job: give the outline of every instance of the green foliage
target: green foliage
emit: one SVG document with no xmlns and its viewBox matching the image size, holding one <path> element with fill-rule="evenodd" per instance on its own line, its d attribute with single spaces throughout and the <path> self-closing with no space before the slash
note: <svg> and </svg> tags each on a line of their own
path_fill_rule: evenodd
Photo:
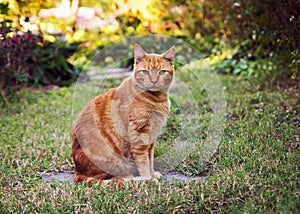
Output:
<svg viewBox="0 0 300 214">
<path fill-rule="evenodd" d="M 235 32 L 237 37 L 247 39 L 247 42 L 241 46 L 241 53 L 239 53 L 240 58 L 252 58 L 256 60 L 264 59 L 275 65 L 273 70 L 270 72 L 273 76 L 299 78 L 300 76 L 299 70 L 300 66 L 300 61 L 295 60 L 295 54 L 300 47 L 300 41 L 298 36 L 300 33 L 299 28 L 300 20 L 296 18 L 298 15 L 300 8 L 300 3 L 298 0 L 284 1 L 271 0 L 260 2 L 242 0 L 236 9 L 236 12 L 240 18 L 240 30 Z"/>
<path fill-rule="evenodd" d="M 260 2 L 241 0 L 237 1 L 227 0 L 197 1 L 193 0 L 183 1 L 177 1 L 169 0 L 161 2 L 154 0 L 143 3 L 143 1 L 120 1 L 116 3 L 105 0 L 99 1 L 81 1 L 81 6 L 94 7 L 102 7 L 104 13 L 96 17 L 100 19 L 110 16 L 117 21 L 117 25 L 108 25 L 98 30 L 76 30 L 75 18 L 63 19 L 51 17 L 40 20 L 40 26 L 44 25 L 50 28 L 59 29 L 64 32 L 69 42 L 84 42 L 85 44 L 72 60 L 76 64 L 81 65 L 88 61 L 89 57 L 95 49 L 100 49 L 125 37 L 140 34 L 159 33 L 182 38 L 206 55 L 214 55 L 213 51 L 224 46 L 217 43 L 225 42 L 229 44 L 234 42 L 239 50 L 234 58 L 228 57 L 224 60 L 231 60 L 231 62 L 226 61 L 216 66 L 228 73 L 235 73 L 248 78 L 253 76 L 262 81 L 282 76 L 295 79 L 299 78 L 300 72 L 299 49 L 300 45 L 299 36 L 299 24 L 298 12 L 300 8 L 300 2 L 296 0 L 287 1 L 277 0 L 269 0 Z M 1 3 L 0 11 L 14 21 L 13 25 L 21 29 L 20 23 L 15 23 L 21 16 L 25 16 L 25 21 L 30 22 L 29 17 L 38 13 L 41 8 L 53 6 L 53 1 L 33 1 L 10 1 L 9 5 Z M 129 5 L 131 9 L 125 9 L 120 12 Z"/>
<path fill-rule="evenodd" d="M 166 17 L 172 21 L 176 21 L 176 18 L 180 17 L 179 25 L 184 32 L 188 32 L 188 35 L 196 38 L 197 36 L 206 37 L 212 35 L 220 40 L 234 41 L 239 43 L 240 50 L 233 62 L 232 60 L 230 67 L 237 65 L 237 68 L 231 68 L 230 71 L 244 76 L 255 76 L 265 82 L 267 78 L 284 77 L 296 79 L 300 77 L 300 65 L 299 56 L 300 42 L 299 38 L 300 32 L 299 30 L 300 20 L 298 16 L 300 9 L 300 4 L 299 0 L 283 1 L 279 0 L 255 1 L 249 1 L 245 0 L 235 1 L 227 0 L 223 1 L 215 0 L 202 2 L 190 0 L 188 1 L 167 1 L 163 8 L 167 7 L 169 12 Z M 228 71 L 228 60 L 222 64 L 226 64 Z M 246 66 L 251 68 L 247 70 Z M 270 66 L 273 69 L 269 70 Z M 219 65 L 223 67 L 226 65 Z"/>
<path fill-rule="evenodd" d="M 12 30 L 6 26 L 6 22 L 2 22 L 1 32 L 0 55 L 0 69 L 1 73 L 0 80 L 0 86 L 2 97 L 5 89 L 8 94 L 11 90 L 15 90 L 17 87 L 28 86 L 33 86 L 54 84 L 62 86 L 67 85 L 75 81 L 79 73 L 67 60 L 77 49 L 77 45 L 68 45 L 61 43 L 51 43 L 43 40 L 41 36 L 36 35 L 29 33 L 14 33 L 11 38 L 8 34 Z"/>
<path fill-rule="evenodd" d="M 222 73 L 240 75 L 247 79 L 250 78 L 254 77 L 261 80 L 267 80 L 267 77 L 270 77 L 272 72 L 276 69 L 276 65 L 271 61 L 265 60 L 259 60 L 251 61 L 243 59 L 237 60 L 239 59 L 226 59 L 214 65 L 214 66 L 217 70 L 218 71 Z"/>
<path fill-rule="evenodd" d="M 9 9 L 8 4 L 0 3 L 0 14 L 4 14 L 4 15 L 8 14 Z"/>
</svg>

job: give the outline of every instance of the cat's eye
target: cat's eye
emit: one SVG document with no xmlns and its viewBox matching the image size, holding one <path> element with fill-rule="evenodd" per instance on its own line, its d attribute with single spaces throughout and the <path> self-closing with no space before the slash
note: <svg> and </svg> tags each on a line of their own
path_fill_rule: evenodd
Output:
<svg viewBox="0 0 300 214">
<path fill-rule="evenodd" d="M 159 73 L 159 75 L 163 75 L 167 72 L 164 70 L 160 70 Z"/>
<path fill-rule="evenodd" d="M 147 70 L 142 70 L 143 74 L 145 75 L 149 75 L 151 73 Z"/>
</svg>

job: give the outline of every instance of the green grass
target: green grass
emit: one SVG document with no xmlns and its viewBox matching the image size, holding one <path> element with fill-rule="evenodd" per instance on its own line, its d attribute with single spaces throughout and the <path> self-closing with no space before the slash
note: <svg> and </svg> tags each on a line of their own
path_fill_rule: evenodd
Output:
<svg viewBox="0 0 300 214">
<path fill-rule="evenodd" d="M 73 171 L 73 165 L 71 157 L 72 101 L 73 87 L 47 92 L 20 92 L 18 101 L 13 102 L 0 109 L 1 120 L 0 125 L 0 213 L 30 213 L 34 212 L 53 213 L 79 212 L 84 213 L 125 213 L 155 213 L 190 212 L 199 213 L 216 211 L 230 213 L 295 213 L 300 212 L 300 178 L 300 147 L 299 138 L 300 104 L 296 89 L 277 89 L 273 87 L 262 89 L 250 82 L 240 80 L 231 76 L 220 76 L 226 93 L 227 105 L 227 111 L 224 134 L 221 144 L 217 153 L 203 164 L 201 160 L 201 152 L 197 150 L 187 156 L 176 170 L 189 175 L 206 175 L 204 180 L 197 182 L 177 182 L 169 183 L 163 180 L 158 183 L 150 182 L 130 184 L 118 188 L 114 186 L 104 188 L 100 186 L 74 185 L 67 182 L 63 183 L 42 183 L 41 176 L 46 172 L 63 171 Z M 171 139 L 176 138 L 178 132 L 176 111 L 174 110 L 167 127 L 169 133 L 160 139 L 171 146 Z M 198 101 L 203 110 L 199 114 L 211 112 L 204 92 L 200 92 L 204 98 Z M 162 142 L 157 148 L 157 153 L 162 153 L 166 150 Z M 194 137 L 198 140 L 206 137 L 203 133 Z M 199 123 L 203 131 L 206 127 L 205 118 L 203 124 Z"/>
</svg>

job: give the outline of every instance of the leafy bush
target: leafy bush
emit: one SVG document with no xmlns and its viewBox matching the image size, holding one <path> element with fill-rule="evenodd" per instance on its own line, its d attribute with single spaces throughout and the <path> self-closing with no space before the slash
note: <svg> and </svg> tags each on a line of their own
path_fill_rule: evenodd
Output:
<svg viewBox="0 0 300 214">
<path fill-rule="evenodd" d="M 291 0 L 287 1 L 281 0 L 252 1 L 242 0 L 234 1 L 230 0 L 218 1 L 220 0 L 202 1 L 187 0 L 189 1 L 170 1 L 162 7 L 167 12 L 172 22 L 176 17 L 180 17 L 181 26 L 183 31 L 188 32 L 191 36 L 196 38 L 198 34 L 202 37 L 212 36 L 221 40 L 242 43 L 240 50 L 236 57 L 231 63 L 230 67 L 237 65 L 236 69 L 231 68 L 230 71 L 245 76 L 251 76 L 256 75 L 258 78 L 266 76 L 280 77 L 284 76 L 296 79 L 300 77 L 300 62 L 299 58 L 300 40 L 300 30 L 299 26 L 300 22 L 299 16 L 300 6 L 300 0 Z M 264 68 L 261 72 L 247 68 L 255 68 L 260 66 Z M 229 61 L 225 61 L 221 66 L 229 66 Z M 271 71 L 265 68 L 270 68 L 271 63 L 274 69 Z"/>
<path fill-rule="evenodd" d="M 274 53 L 270 52 L 264 47 L 264 43 L 255 44 L 254 45 L 252 41 L 248 40 L 241 45 L 237 47 L 232 56 L 229 55 L 219 62 L 217 62 L 214 66 L 217 71 L 221 73 L 239 75 L 247 79 L 253 77 L 260 80 L 266 80 L 274 77 L 274 72 L 278 69 L 278 65 L 274 61 L 272 58 Z"/>
<path fill-rule="evenodd" d="M 11 29 L 6 26 L 6 22 L 2 22 L 0 29 L 0 77 L 0 87 L 2 98 L 7 93 L 20 87 L 27 86 L 34 86 L 54 84 L 59 86 L 68 85 L 75 80 L 79 73 L 67 60 L 77 49 L 77 45 L 68 45 L 59 42 L 51 43 L 43 40 L 41 36 L 30 33 L 13 33 Z M 8 35 L 13 34 L 13 37 Z"/>
<path fill-rule="evenodd" d="M 242 45 L 238 53 L 236 58 L 242 59 L 243 58 L 249 61 L 259 60 L 262 67 L 266 68 L 273 64 L 273 70 L 265 73 L 265 75 L 270 75 L 274 77 L 291 77 L 295 79 L 300 77 L 300 71 L 299 73 L 300 64 L 298 52 L 300 46 L 299 33 L 299 19 L 300 1 L 298 0 L 283 1 L 275 0 L 269 0 L 260 2 L 241 0 L 235 6 L 235 14 L 238 19 L 234 20 L 240 28 L 234 33 L 238 38 L 245 41 Z"/>
<path fill-rule="evenodd" d="M 240 75 L 247 79 L 248 78 L 253 77 L 261 79 L 265 79 L 270 76 L 272 71 L 276 68 L 276 66 L 272 61 L 262 60 L 251 61 L 243 59 L 226 59 L 215 65 L 215 67 L 219 72 L 229 74 L 233 74 Z"/>
</svg>

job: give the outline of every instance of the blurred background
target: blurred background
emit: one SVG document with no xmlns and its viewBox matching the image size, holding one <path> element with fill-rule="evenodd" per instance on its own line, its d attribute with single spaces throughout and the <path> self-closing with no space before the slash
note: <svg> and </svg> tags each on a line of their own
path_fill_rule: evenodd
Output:
<svg viewBox="0 0 300 214">
<path fill-rule="evenodd" d="M 300 19 L 300 0 L 267 0 L 263 1 L 231 0 L 193 0 L 181 1 L 165 0 L 161 1 L 155 0 L 119 0 L 115 1 L 103 0 L 0 0 L 0 89 L 3 98 L 11 90 L 15 90 L 22 86 L 68 85 L 75 81 L 87 61 L 93 56 L 95 52 L 110 44 L 119 42 L 126 37 L 135 35 L 162 34 L 182 39 L 200 51 L 217 72 L 228 74 L 233 74 L 246 79 L 252 78 L 261 82 L 275 81 L 287 84 L 296 84 L 299 79 Z"/>
</svg>

